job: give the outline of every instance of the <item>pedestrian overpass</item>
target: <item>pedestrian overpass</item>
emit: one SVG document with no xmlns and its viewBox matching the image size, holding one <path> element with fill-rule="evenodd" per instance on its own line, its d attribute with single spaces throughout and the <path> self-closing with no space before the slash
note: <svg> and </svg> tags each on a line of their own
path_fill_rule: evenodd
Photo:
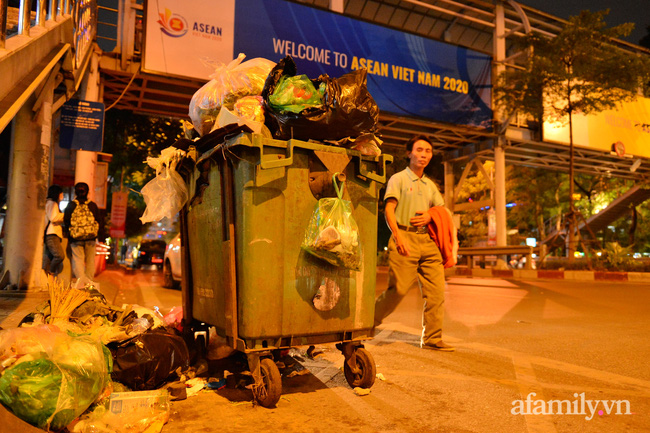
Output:
<svg viewBox="0 0 650 433">
<path fill-rule="evenodd" d="M 204 82 L 195 80 L 144 72 L 142 68 L 143 34 L 143 15 L 147 0 L 20 0 L 18 7 L 9 7 L 7 0 L 0 0 L 0 161 L 4 160 L 6 184 L 8 212 L 5 220 L 4 269 L 11 271 L 6 281 L 21 288 L 34 285 L 39 271 L 45 193 L 54 178 L 65 177 L 97 186 L 95 170 L 102 157 L 95 152 L 63 150 L 58 145 L 58 120 L 62 105 L 71 98 L 103 102 L 107 108 L 117 108 L 145 114 L 186 118 L 190 97 Z M 489 54 L 497 71 L 507 67 L 521 67 L 522 54 L 513 50 L 512 38 L 530 32 L 553 36 L 562 28 L 564 20 L 509 0 L 486 1 L 478 0 L 354 0 L 300 0 L 299 4 L 330 10 L 348 17 Z M 443 161 L 446 205 L 453 209 L 456 204 L 457 174 L 466 166 L 487 160 L 495 160 L 497 174 L 494 186 L 494 203 L 497 214 L 497 245 L 505 245 L 505 164 L 516 164 L 568 171 L 570 158 L 568 146 L 542 140 L 540 126 L 518 117 L 493 130 L 462 126 L 381 112 L 378 127 L 387 152 L 403 152 L 405 143 L 413 134 L 424 134 L 430 137 Z M 632 159 L 612 152 L 576 147 L 574 158 L 576 172 L 641 180 L 650 178 L 650 161 L 645 158 Z M 623 41 L 614 41 L 621 49 L 648 54 L 648 50 Z M 4 167 L 0 163 L 0 183 Z"/>
<path fill-rule="evenodd" d="M 613 201 L 605 208 L 599 212 L 585 220 L 577 220 L 577 230 L 581 232 L 582 238 L 592 244 L 595 240 L 592 235 L 606 229 L 610 225 L 619 219 L 630 215 L 630 210 L 650 199 L 650 189 L 635 185 Z M 552 232 L 544 239 L 540 242 L 551 248 L 565 245 L 567 231 L 565 227 Z M 602 248 L 602 245 L 595 245 L 598 247 Z"/>
</svg>

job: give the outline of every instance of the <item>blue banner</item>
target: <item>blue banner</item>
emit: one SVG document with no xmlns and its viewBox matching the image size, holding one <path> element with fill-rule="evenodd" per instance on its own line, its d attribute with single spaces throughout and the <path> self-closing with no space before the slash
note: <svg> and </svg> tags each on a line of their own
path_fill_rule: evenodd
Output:
<svg viewBox="0 0 650 433">
<path fill-rule="evenodd" d="M 287 55 L 292 56 L 300 73 L 316 79 L 323 72 L 332 77 L 338 77 L 355 69 L 364 68 L 368 69 L 368 89 L 382 111 L 455 124 L 491 128 L 492 120 L 491 97 L 491 57 L 471 50 L 357 20 L 334 13 L 279 0 L 237 0 L 235 4 L 235 25 L 234 54 L 245 53 L 248 59 L 263 57 L 276 62 Z"/>
<path fill-rule="evenodd" d="M 59 144 L 61 148 L 101 152 L 103 143 L 104 104 L 99 102 L 76 100 L 69 100 L 61 107 L 60 130 L 60 135 Z"/>
</svg>

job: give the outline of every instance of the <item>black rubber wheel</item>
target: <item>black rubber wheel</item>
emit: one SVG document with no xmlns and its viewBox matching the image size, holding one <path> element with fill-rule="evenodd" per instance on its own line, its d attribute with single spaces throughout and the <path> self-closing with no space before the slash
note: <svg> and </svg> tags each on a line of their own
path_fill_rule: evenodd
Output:
<svg viewBox="0 0 650 433">
<path fill-rule="evenodd" d="M 262 380 L 262 386 L 253 389 L 253 395 L 255 400 L 262 406 L 268 408 L 274 407 L 279 400 L 282 392 L 282 385 L 280 372 L 272 359 L 265 358 L 260 360 L 260 372 Z"/>
<path fill-rule="evenodd" d="M 351 368 L 348 365 L 347 361 L 344 362 L 344 374 L 348 384 L 352 387 L 370 388 L 374 383 L 376 375 L 376 366 L 373 358 L 369 351 L 363 348 L 357 348 L 355 351 L 357 372 L 353 372 Z"/>
<path fill-rule="evenodd" d="M 162 286 L 165 288 L 172 289 L 174 286 L 174 282 L 172 274 L 171 266 L 169 262 L 170 261 L 165 261 L 163 269 L 163 282 Z"/>
</svg>

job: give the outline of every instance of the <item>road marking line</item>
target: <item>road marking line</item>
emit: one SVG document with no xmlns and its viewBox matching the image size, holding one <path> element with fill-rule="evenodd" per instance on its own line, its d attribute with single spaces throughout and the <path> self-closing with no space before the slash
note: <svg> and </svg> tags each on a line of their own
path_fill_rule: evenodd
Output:
<svg viewBox="0 0 650 433">
<path fill-rule="evenodd" d="M 526 399 L 529 394 L 534 393 L 537 400 L 542 400 L 547 401 L 544 397 L 543 390 L 536 377 L 534 369 L 528 358 L 519 356 L 513 354 L 512 361 L 519 390 L 522 399 Z M 528 432 L 531 433 L 556 433 L 557 431 L 551 417 L 549 417 L 525 413 L 524 416 Z"/>
<path fill-rule="evenodd" d="M 503 356 L 515 356 L 528 359 L 529 363 L 564 372 L 614 384 L 618 387 L 624 385 L 632 387 L 638 390 L 646 391 L 650 390 L 650 381 L 644 380 L 583 366 L 578 365 L 543 357 L 510 350 L 480 343 L 463 343 L 462 346 L 467 348 L 499 354 Z"/>
<path fill-rule="evenodd" d="M 500 347 L 474 342 L 465 342 L 461 339 L 452 337 L 446 335 L 445 340 L 458 346 L 464 348 L 500 355 L 509 359 L 515 356 L 522 359 L 526 359 L 529 363 L 592 379 L 615 384 L 617 388 L 624 386 L 634 387 L 636 391 L 646 392 L 650 390 L 650 381 L 635 378 L 592 368 L 577 365 L 566 362 L 520 352 Z M 383 330 L 389 329 L 393 331 L 402 332 L 418 336 L 422 330 L 411 327 L 395 322 L 392 323 L 382 324 Z M 381 332 L 374 339 L 368 342 L 372 345 L 374 340 L 380 341 L 377 337 L 383 336 Z"/>
<path fill-rule="evenodd" d="M 357 413 L 365 422 L 378 431 L 383 431 L 391 422 L 378 410 L 365 401 L 368 397 L 362 397 L 357 395 L 349 388 L 344 388 L 332 381 L 337 374 L 342 373 L 340 369 L 332 365 L 324 367 L 318 361 L 305 361 L 300 363 L 311 371 L 313 375 L 332 391 Z M 314 367 L 322 369 L 314 374 L 312 370 Z"/>
<path fill-rule="evenodd" d="M 376 334 L 373 338 L 375 340 L 384 341 L 391 333 L 392 335 L 393 330 L 389 328 L 388 328 L 380 330 L 380 333 Z"/>
<path fill-rule="evenodd" d="M 157 306 L 159 307 L 162 305 L 160 301 L 155 294 L 153 289 L 147 287 L 143 287 L 140 291 L 142 295 L 143 302 L 143 306 L 152 310 Z"/>
</svg>

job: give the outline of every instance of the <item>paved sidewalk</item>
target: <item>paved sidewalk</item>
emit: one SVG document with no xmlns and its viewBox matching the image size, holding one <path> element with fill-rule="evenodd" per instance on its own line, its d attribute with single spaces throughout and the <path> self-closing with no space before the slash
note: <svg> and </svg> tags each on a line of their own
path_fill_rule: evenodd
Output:
<svg viewBox="0 0 650 433">
<path fill-rule="evenodd" d="M 6 329 L 18 326 L 21 320 L 28 314 L 35 311 L 36 307 L 50 299 L 48 289 L 44 287 L 42 288 L 36 288 L 28 290 L 0 290 L 0 327 Z M 104 277 L 108 276 L 102 272 L 95 279 L 99 284 L 101 292 L 102 285 L 111 285 L 111 282 Z M 119 270 L 126 273 L 133 271 L 122 266 L 109 266 L 105 269 L 110 270 L 110 269 Z"/>
<path fill-rule="evenodd" d="M 49 299 L 49 295 L 47 291 L 24 291 L 0 290 L 0 326 L 4 329 L 8 329 L 17 327 L 21 320 L 28 314 L 35 311 L 36 307 L 45 302 Z"/>
</svg>

